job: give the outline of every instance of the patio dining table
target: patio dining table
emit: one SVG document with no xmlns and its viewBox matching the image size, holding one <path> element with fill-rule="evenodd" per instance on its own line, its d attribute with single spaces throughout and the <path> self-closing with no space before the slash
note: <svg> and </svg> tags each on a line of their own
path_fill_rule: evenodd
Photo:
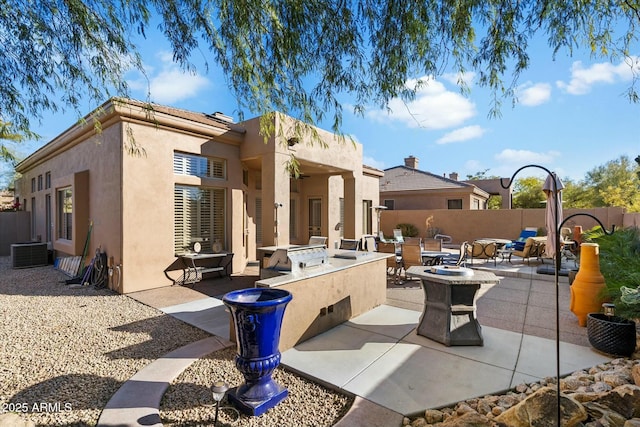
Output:
<svg viewBox="0 0 640 427">
<path fill-rule="evenodd" d="M 480 238 L 475 240 L 476 242 L 480 242 L 495 243 L 497 248 L 500 249 L 502 248 L 508 244 L 512 243 L 512 240 L 499 238 Z"/>
</svg>

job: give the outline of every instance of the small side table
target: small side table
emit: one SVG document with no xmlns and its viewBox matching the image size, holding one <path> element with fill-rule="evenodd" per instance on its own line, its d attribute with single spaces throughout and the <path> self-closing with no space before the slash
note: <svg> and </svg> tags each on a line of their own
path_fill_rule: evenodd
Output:
<svg viewBox="0 0 640 427">
<path fill-rule="evenodd" d="M 502 263 L 506 260 L 510 260 L 512 255 L 515 250 L 514 248 L 504 248 L 496 250 L 499 256 L 500 254 L 500 263 Z"/>
<path fill-rule="evenodd" d="M 499 278 L 490 272 L 474 270 L 472 276 L 460 276 L 437 274 L 431 273 L 429 268 L 413 266 L 407 270 L 407 274 L 420 278 L 425 297 L 424 309 L 417 328 L 417 334 L 434 340 L 448 346 L 483 346 L 481 327 L 475 316 L 476 309 L 475 300 L 476 293 L 482 284 L 499 282 Z"/>
</svg>

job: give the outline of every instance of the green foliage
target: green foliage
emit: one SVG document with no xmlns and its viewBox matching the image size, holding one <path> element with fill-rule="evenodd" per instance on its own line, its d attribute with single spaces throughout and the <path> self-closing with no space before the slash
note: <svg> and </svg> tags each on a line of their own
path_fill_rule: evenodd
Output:
<svg viewBox="0 0 640 427">
<path fill-rule="evenodd" d="M 626 298 L 622 296 L 623 288 L 637 290 L 640 285 L 640 229 L 636 227 L 629 227 L 615 231 L 612 235 L 605 235 L 599 226 L 583 234 L 583 239 L 599 244 L 600 269 L 605 279 L 607 296 L 612 299 L 616 307 L 616 314 L 630 319 L 640 318 L 640 304 L 627 289 Z"/>
<path fill-rule="evenodd" d="M 502 196 L 500 195 L 491 195 L 488 200 L 487 203 L 487 209 L 497 210 L 502 208 Z"/>
<path fill-rule="evenodd" d="M 414 237 L 418 236 L 419 232 L 417 227 L 415 225 L 407 223 L 401 223 L 396 225 L 396 228 L 400 229 L 402 231 L 402 235 L 406 237 Z"/>
<path fill-rule="evenodd" d="M 637 173 L 640 173 L 640 165 L 634 165 L 627 156 L 622 155 L 617 160 L 612 160 L 587 172 L 584 185 L 591 190 L 587 193 L 591 196 L 591 207 L 603 207 L 614 206 L 627 208 L 628 211 L 636 212 L 640 212 L 640 178 Z"/>
<path fill-rule="evenodd" d="M 546 200 L 546 197 L 542 189 L 544 181 L 540 178 L 536 177 L 524 177 L 526 178 L 516 179 L 513 190 L 513 195 L 512 208 L 541 208 L 545 206 L 542 202 Z"/>
<path fill-rule="evenodd" d="M 145 73 L 134 41 L 154 21 L 170 43 L 174 59 L 184 70 L 195 71 L 191 58 L 194 53 L 206 60 L 205 68 L 218 64 L 230 89 L 237 99 L 240 119 L 245 108 L 257 114 L 280 111 L 308 123 L 331 121 L 333 131 L 339 131 L 342 123 L 342 94 L 351 94 L 354 113 L 363 115 L 367 106 L 386 107 L 394 97 L 409 102 L 427 81 L 414 79 L 419 76 L 437 76 L 450 72 L 476 72 L 476 83 L 492 91 L 491 115 L 498 115 L 502 99 L 513 97 L 520 73 L 529 66 L 528 50 L 531 39 L 539 34 L 546 38 L 553 56 L 561 50 L 588 49 L 593 56 L 612 60 L 629 55 L 629 47 L 637 40 L 638 8 L 631 2 L 542 2 L 531 0 L 513 2 L 369 1 L 271 0 L 249 1 L 224 0 L 205 2 L 198 0 L 44 0 L 38 1 L 4 0 L 0 9 L 0 42 L 4 54 L 0 56 L 0 111 L 4 120 L 14 123 L 19 133 L 27 134 L 33 119 L 41 119 L 43 112 L 69 107 L 79 110 L 89 104 L 99 105 L 111 96 L 127 96 L 126 72 L 136 69 Z M 630 100 L 639 101 L 633 82 L 627 94 Z M 462 92 L 469 91 L 463 78 L 458 79 Z M 61 105 L 56 99 L 62 93 Z"/>
</svg>

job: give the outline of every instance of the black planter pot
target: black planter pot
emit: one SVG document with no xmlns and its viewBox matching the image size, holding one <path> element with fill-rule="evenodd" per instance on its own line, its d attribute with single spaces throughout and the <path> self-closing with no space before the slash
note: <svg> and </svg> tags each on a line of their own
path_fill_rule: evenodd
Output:
<svg viewBox="0 0 640 427">
<path fill-rule="evenodd" d="M 587 329 L 589 342 L 595 349 L 610 355 L 629 357 L 635 351 L 636 343 L 636 331 L 635 322 L 616 316 L 608 316 L 602 313 L 589 313 L 587 317 Z"/>
</svg>

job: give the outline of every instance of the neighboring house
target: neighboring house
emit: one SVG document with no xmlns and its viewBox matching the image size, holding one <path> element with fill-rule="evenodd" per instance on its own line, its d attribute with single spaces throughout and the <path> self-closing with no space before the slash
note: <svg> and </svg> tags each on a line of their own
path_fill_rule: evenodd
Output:
<svg viewBox="0 0 640 427">
<path fill-rule="evenodd" d="M 122 272 L 121 292 L 128 293 L 172 284 L 162 272 L 176 261 L 178 255 L 190 250 L 195 242 L 201 242 L 204 250 L 220 249 L 234 253 L 233 272 L 241 272 L 249 261 L 256 260 L 256 247 L 272 245 L 305 244 L 311 235 L 327 236 L 330 244 L 341 237 L 354 238 L 377 231 L 372 206 L 379 205 L 378 181 L 383 171 L 362 165 L 362 145 L 341 140 L 332 133 L 312 128 L 322 144 L 298 131 L 301 123 L 279 113 L 267 116 L 275 135 L 265 140 L 260 133 L 260 117 L 237 123 L 220 113 L 205 114 L 131 100 L 111 99 L 87 116 L 85 122 L 74 125 L 20 163 L 16 169 L 23 176 L 16 184 L 16 194 L 25 210 L 31 212 L 31 239 L 50 242 L 56 256 L 82 255 L 90 222 L 93 226 L 89 259 L 99 246 Z M 293 179 L 286 165 L 293 155 L 300 162 L 301 179 Z"/>
<path fill-rule="evenodd" d="M 384 175 L 379 182 L 381 204 L 392 210 L 452 209 L 478 210 L 486 209 L 488 199 L 490 194 L 474 185 L 466 182 L 458 181 L 456 174 L 452 174 L 452 178 L 448 178 L 423 171 L 418 169 L 418 158 L 410 156 L 405 159 L 405 165 L 384 169 Z"/>
<path fill-rule="evenodd" d="M 15 206 L 15 202 L 14 195 L 13 191 L 9 190 L 0 190 L 0 211 L 9 210 L 14 210 Z"/>
</svg>

